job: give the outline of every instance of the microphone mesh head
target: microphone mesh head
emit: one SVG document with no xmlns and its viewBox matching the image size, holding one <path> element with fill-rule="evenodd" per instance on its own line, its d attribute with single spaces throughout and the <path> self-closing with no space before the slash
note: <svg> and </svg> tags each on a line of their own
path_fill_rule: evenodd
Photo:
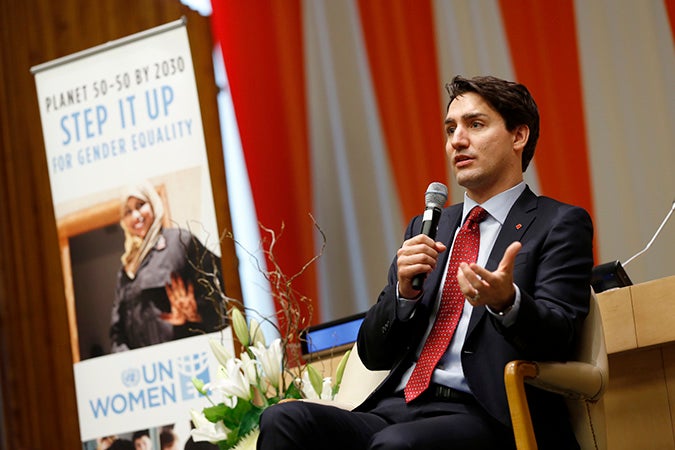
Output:
<svg viewBox="0 0 675 450">
<path fill-rule="evenodd" d="M 447 201 L 448 195 L 448 189 L 443 183 L 437 182 L 433 182 L 429 184 L 429 185 L 425 194 L 425 207 L 435 207 L 442 208 Z"/>
</svg>

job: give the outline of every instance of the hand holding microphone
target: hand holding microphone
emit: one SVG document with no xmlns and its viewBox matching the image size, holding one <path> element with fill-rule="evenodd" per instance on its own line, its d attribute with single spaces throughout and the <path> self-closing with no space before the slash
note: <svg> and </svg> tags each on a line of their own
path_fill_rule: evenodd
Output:
<svg viewBox="0 0 675 450">
<path fill-rule="evenodd" d="M 426 207 L 424 212 L 421 233 L 435 240 L 439 220 L 441 215 L 441 211 L 447 200 L 448 190 L 446 186 L 439 182 L 432 182 L 428 187 L 425 196 L 425 205 Z M 421 290 L 427 273 L 419 273 L 413 277 L 412 284 L 412 288 L 417 291 Z"/>
</svg>

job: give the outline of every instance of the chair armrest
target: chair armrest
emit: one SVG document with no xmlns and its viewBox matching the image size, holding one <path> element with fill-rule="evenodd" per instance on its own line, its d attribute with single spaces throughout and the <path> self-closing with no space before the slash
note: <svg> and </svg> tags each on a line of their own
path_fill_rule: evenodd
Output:
<svg viewBox="0 0 675 450">
<path fill-rule="evenodd" d="M 606 387 L 604 381 L 607 377 L 600 368 L 591 364 L 577 361 L 571 361 L 567 362 L 539 362 L 533 363 L 536 367 L 538 373 L 534 376 L 525 378 L 525 382 L 539 388 L 557 393 L 569 398 L 579 400 L 597 401 L 602 395 Z"/>
<path fill-rule="evenodd" d="M 504 379 L 509 408 L 514 431 L 514 436 L 518 446 L 518 450 L 537 450 L 537 445 L 530 416 L 530 412 L 524 385 L 524 379 L 535 377 L 539 371 L 535 362 L 515 360 L 508 363 L 505 368 L 504 373 Z"/>
<path fill-rule="evenodd" d="M 565 396 L 570 399 L 577 400 L 595 402 L 600 399 L 606 387 L 607 373 L 606 367 L 575 361 L 562 363 L 558 362 L 540 362 L 517 360 L 508 363 L 505 368 L 504 377 L 506 392 L 516 441 L 518 450 L 537 450 L 537 445 L 532 424 L 524 383 Z"/>
</svg>

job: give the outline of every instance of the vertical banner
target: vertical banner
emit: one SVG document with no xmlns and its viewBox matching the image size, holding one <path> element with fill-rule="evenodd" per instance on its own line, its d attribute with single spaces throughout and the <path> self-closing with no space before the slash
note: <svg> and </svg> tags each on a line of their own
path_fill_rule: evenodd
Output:
<svg viewBox="0 0 675 450">
<path fill-rule="evenodd" d="M 204 406 L 190 380 L 195 376 L 207 382 L 214 378 L 217 365 L 209 349 L 208 339 L 217 338 L 232 350 L 232 338 L 218 293 L 225 291 L 220 274 L 220 247 L 196 84 L 185 22 L 181 20 L 33 67 L 38 97 L 63 266 L 81 435 L 84 449 L 107 448 L 113 441 L 142 448 L 143 442 L 157 448 L 171 442 L 181 450 L 190 436 L 189 409 Z"/>
</svg>

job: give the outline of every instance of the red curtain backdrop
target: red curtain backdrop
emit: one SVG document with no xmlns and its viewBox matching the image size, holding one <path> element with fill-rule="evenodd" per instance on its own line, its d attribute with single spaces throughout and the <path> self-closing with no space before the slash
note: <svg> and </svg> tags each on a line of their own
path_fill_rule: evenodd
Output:
<svg viewBox="0 0 675 450">
<path fill-rule="evenodd" d="M 444 111 L 439 107 L 439 91 L 442 87 L 439 79 L 431 2 L 427 0 L 384 2 L 368 0 L 359 0 L 358 5 L 380 114 L 402 211 L 404 218 L 409 218 L 419 213 L 423 200 L 423 195 L 430 181 L 448 182 L 444 152 L 444 134 L 441 115 Z"/>
<path fill-rule="evenodd" d="M 311 178 L 309 167 L 302 29 L 300 4 L 299 0 L 263 1 L 213 0 L 213 26 L 215 37 L 222 50 L 256 210 L 260 224 L 279 233 L 283 222 L 285 228 L 274 247 L 274 256 L 282 271 L 289 276 L 299 272 L 315 254 L 314 243 L 315 231 L 309 215 L 312 211 Z M 291 286 L 301 294 L 316 300 L 316 272 L 313 264 Z M 318 303 L 314 302 L 313 321 L 320 317 Z M 302 317 L 309 317 L 306 308 Z M 268 269 L 273 267 L 268 260 Z"/>
<path fill-rule="evenodd" d="M 594 211 L 590 183 L 590 176 L 580 75 L 573 0 L 563 0 L 552 2 L 542 2 L 535 0 L 500 0 L 501 12 L 505 26 L 517 81 L 527 85 L 540 108 L 541 126 L 541 136 L 535 156 L 540 185 L 544 194 L 585 208 L 590 212 Z"/>
<path fill-rule="evenodd" d="M 664 0 L 665 5 L 667 10 L 669 21 L 674 40 L 675 38 L 675 0 Z"/>
</svg>

